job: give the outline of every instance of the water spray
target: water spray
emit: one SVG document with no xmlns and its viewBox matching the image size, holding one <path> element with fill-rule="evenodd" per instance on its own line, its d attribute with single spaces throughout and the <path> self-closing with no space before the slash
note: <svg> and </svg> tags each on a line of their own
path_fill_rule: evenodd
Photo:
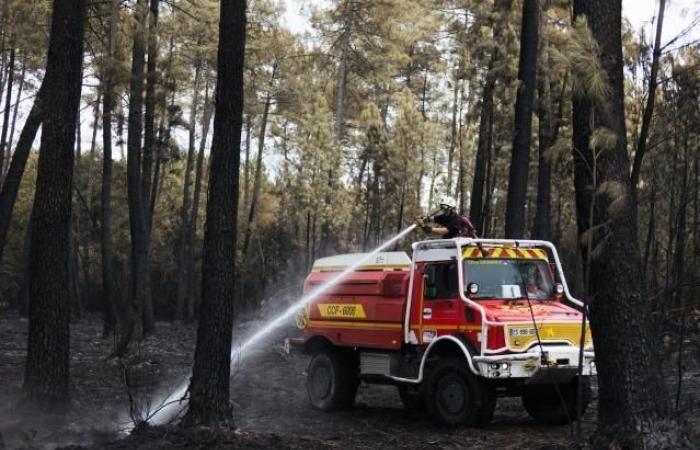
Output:
<svg viewBox="0 0 700 450">
<path fill-rule="evenodd" d="M 232 346 L 231 357 L 231 365 L 238 363 L 243 359 L 247 350 L 295 315 L 297 311 L 318 298 L 322 294 L 339 283 L 347 274 L 353 272 L 377 254 L 393 245 L 416 228 L 414 223 L 370 252 L 362 255 L 357 261 L 315 289 L 304 296 L 238 346 Z M 189 384 L 189 380 L 184 380 L 177 388 L 164 399 L 158 402 L 159 407 L 145 420 L 151 424 L 159 425 L 171 422 L 175 418 L 187 407 L 187 391 Z"/>
</svg>

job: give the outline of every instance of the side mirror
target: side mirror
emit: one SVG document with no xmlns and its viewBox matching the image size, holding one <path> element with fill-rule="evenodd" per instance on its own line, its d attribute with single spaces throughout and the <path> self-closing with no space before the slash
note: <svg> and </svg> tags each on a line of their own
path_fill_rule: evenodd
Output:
<svg viewBox="0 0 700 450">
<path fill-rule="evenodd" d="M 559 283 L 556 283 L 555 288 L 555 295 L 557 298 L 561 298 L 563 296 L 564 292 L 564 288 L 563 284 Z"/>
<path fill-rule="evenodd" d="M 467 293 L 469 297 L 474 297 L 478 294 L 479 290 L 479 286 L 478 284 L 474 282 L 470 282 L 467 286 Z"/>
</svg>

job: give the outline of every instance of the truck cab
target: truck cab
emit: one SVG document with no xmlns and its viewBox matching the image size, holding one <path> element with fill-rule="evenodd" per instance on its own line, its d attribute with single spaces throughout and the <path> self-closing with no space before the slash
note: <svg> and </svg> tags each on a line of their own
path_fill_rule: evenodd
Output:
<svg viewBox="0 0 700 450">
<path fill-rule="evenodd" d="M 307 374 L 307 390 L 313 406 L 324 411 L 351 407 L 359 382 L 395 384 L 405 405 L 413 409 L 425 409 L 441 423 L 449 425 L 485 425 L 491 420 L 498 396 L 520 396 L 528 413 L 538 421 L 557 424 L 570 422 L 580 416 L 588 403 L 590 376 L 595 374 L 595 357 L 583 304 L 570 295 L 556 248 L 548 241 L 457 238 L 417 242 L 412 245 L 412 258 L 403 252 L 341 255 L 317 260 L 305 282 L 304 293 L 318 292 L 298 317 L 299 337 L 287 340 L 288 349 L 312 355 Z"/>
</svg>

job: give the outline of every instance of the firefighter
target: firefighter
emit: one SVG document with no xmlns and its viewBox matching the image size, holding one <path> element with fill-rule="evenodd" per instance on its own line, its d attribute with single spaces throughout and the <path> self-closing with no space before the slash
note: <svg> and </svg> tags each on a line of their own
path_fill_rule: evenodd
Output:
<svg viewBox="0 0 700 450">
<path fill-rule="evenodd" d="M 445 198 L 439 204 L 440 209 L 437 212 L 425 217 L 418 217 L 415 223 L 427 233 L 431 233 L 445 239 L 449 239 L 457 237 L 468 237 L 477 238 L 476 231 L 468 217 L 458 214 L 456 210 L 456 203 L 453 199 Z M 433 223 L 439 226 L 431 226 L 426 223 Z"/>
</svg>

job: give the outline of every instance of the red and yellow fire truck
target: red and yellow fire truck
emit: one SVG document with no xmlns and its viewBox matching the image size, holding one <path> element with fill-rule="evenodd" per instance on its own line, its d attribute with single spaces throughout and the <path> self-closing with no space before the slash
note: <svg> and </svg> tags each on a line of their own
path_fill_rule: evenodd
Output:
<svg viewBox="0 0 700 450">
<path fill-rule="evenodd" d="M 305 282 L 305 293 L 312 292 L 347 268 L 362 263 L 316 297 L 296 319 L 302 336 L 286 340 L 287 350 L 303 352 L 312 356 L 307 373 L 307 388 L 310 401 L 315 408 L 328 411 L 346 408 L 353 405 L 359 382 L 396 384 L 405 407 L 426 410 L 443 424 L 477 426 L 491 421 L 498 397 L 520 396 L 526 411 L 536 420 L 556 424 L 566 423 L 576 419 L 587 406 L 590 393 L 589 377 L 595 374 L 594 354 L 589 328 L 583 333 L 583 304 L 570 295 L 556 248 L 547 241 L 457 238 L 413 243 L 411 259 L 405 252 L 385 252 L 374 255 L 356 254 L 338 255 L 317 260 Z"/>
</svg>

